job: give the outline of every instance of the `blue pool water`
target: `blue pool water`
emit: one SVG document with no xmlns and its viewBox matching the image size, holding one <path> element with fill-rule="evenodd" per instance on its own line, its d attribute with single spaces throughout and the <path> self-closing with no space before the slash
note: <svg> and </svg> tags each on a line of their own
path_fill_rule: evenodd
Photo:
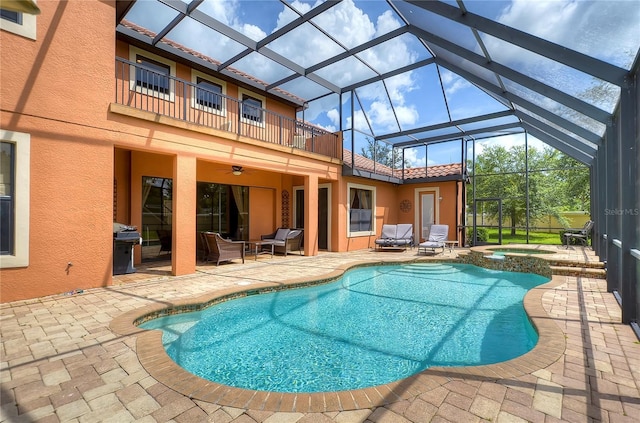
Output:
<svg viewBox="0 0 640 423">
<path fill-rule="evenodd" d="M 163 343 L 171 359 L 193 374 L 223 384 L 240 388 L 284 392 L 317 392 L 356 389 L 387 383 L 410 376 L 432 366 L 469 366 L 500 362 L 522 355 L 534 347 L 538 338 L 523 309 L 522 300 L 528 290 L 549 280 L 538 275 L 490 270 L 463 264 L 401 264 L 357 268 L 349 271 L 338 281 L 318 286 L 250 296 L 221 303 L 202 311 L 160 318 L 141 324 L 142 329 L 163 329 Z"/>
</svg>

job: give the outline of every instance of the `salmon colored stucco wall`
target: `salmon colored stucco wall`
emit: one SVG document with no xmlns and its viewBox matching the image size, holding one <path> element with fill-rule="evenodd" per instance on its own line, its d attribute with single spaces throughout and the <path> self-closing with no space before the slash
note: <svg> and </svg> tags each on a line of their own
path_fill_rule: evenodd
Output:
<svg viewBox="0 0 640 423">
<path fill-rule="evenodd" d="M 112 2 L 59 2 L 53 1 L 39 2 L 38 30 L 36 42 L 0 30 L 2 81 L 0 85 L 1 123 L 3 129 L 31 134 L 30 180 L 29 263 L 27 267 L 0 270 L 0 301 L 5 302 L 109 285 L 112 280 L 114 206 L 116 221 L 141 227 L 142 176 L 174 178 L 174 220 L 172 266 L 174 275 L 192 273 L 195 269 L 195 239 L 196 181 L 203 181 L 250 186 L 251 224 L 250 239 L 283 225 L 283 191 L 289 193 L 288 215 L 292 225 L 293 186 L 303 186 L 312 193 L 323 183 L 331 183 L 331 212 L 330 251 L 348 251 L 373 247 L 376 236 L 347 238 L 348 182 L 376 187 L 376 235 L 385 222 L 396 223 L 409 217 L 401 215 L 398 206 L 404 187 L 360 178 L 342 178 L 340 161 L 282 146 L 266 145 L 261 142 L 114 103 L 115 81 L 114 53 L 128 59 L 128 44 L 115 41 L 115 10 Z M 305 254 L 316 254 L 317 222 L 317 195 L 305 197 Z M 266 108 L 294 118 L 295 112 L 292 107 L 267 98 Z M 190 81 L 190 68 L 177 63 L 177 76 Z M 240 176 L 230 175 L 231 164 L 242 166 L 247 170 Z M 237 98 L 238 88 L 229 82 L 226 94 Z M 260 205 L 271 201 L 269 212 L 262 212 Z M 138 264 L 141 254 L 137 245 L 134 255 Z"/>
<path fill-rule="evenodd" d="M 114 189 L 115 193 L 114 204 L 115 213 L 114 218 L 114 222 L 126 224 L 131 224 L 131 194 L 130 190 L 131 172 L 131 151 L 124 150 L 116 148 L 114 151 Z"/>
<path fill-rule="evenodd" d="M 104 286 L 111 282 L 112 262 L 113 180 L 113 151 L 110 132 L 104 130 L 104 119 L 113 90 L 113 58 L 115 9 L 111 2 L 93 2 L 89 8 L 84 2 L 43 1 L 38 3 L 41 13 L 37 18 L 36 41 L 0 30 L 2 82 L 0 86 L 1 127 L 6 130 L 31 134 L 30 163 L 30 212 L 29 261 L 26 267 L 0 270 L 0 301 L 5 302 L 67 292 L 74 289 Z"/>
<path fill-rule="evenodd" d="M 337 200 L 339 205 L 337 220 L 338 232 L 338 251 L 351 251 L 375 247 L 376 234 L 380 234 L 382 224 L 387 223 L 397 223 L 397 210 L 391 205 L 396 201 L 397 189 L 393 184 L 361 178 L 351 177 L 344 177 L 339 185 L 339 191 Z M 348 218 L 347 213 L 349 202 L 349 195 L 348 184 L 355 184 L 373 189 L 375 188 L 376 195 L 375 223 L 375 235 L 347 237 L 348 231 Z"/>
<path fill-rule="evenodd" d="M 414 225 L 414 237 L 417 241 L 419 237 L 419 216 L 416 212 L 416 190 L 437 188 L 442 199 L 439 203 L 439 219 L 437 223 L 449 225 L 449 239 L 453 240 L 458 239 L 457 227 L 459 223 L 458 218 L 461 208 L 456 213 L 456 204 L 461 205 L 461 194 L 456 187 L 460 184 L 454 181 L 424 184 L 406 184 L 397 186 L 389 183 L 372 181 L 359 178 L 345 177 L 339 185 L 339 193 L 336 201 L 339 202 L 337 211 L 338 221 L 335 229 L 338 230 L 338 251 L 350 251 L 375 247 L 375 238 L 380 235 L 383 224 L 410 223 Z M 348 237 L 347 218 L 348 199 L 347 183 L 375 187 L 376 193 L 376 209 L 375 213 L 376 227 L 375 235 Z M 405 199 L 410 201 L 412 208 L 407 212 L 400 211 L 400 202 Z"/>
<path fill-rule="evenodd" d="M 416 199 L 416 193 L 426 189 L 436 189 L 441 200 L 438 200 L 437 209 L 437 219 L 436 224 L 444 224 L 449 225 L 449 229 L 448 240 L 454 240 L 458 239 L 457 227 L 459 223 L 460 208 L 461 202 L 461 194 L 457 188 L 459 182 L 455 181 L 446 181 L 446 182 L 415 184 L 408 184 L 400 186 L 398 190 L 398 196 L 395 206 L 399 214 L 399 223 L 414 223 L 414 238 L 417 242 L 421 235 L 419 229 L 419 220 L 420 206 Z M 411 209 L 407 212 L 400 211 L 400 202 L 407 199 L 411 205 Z"/>
<path fill-rule="evenodd" d="M 249 240 L 260 239 L 261 235 L 272 233 L 275 227 L 275 206 L 276 188 L 266 188 L 252 187 L 249 194 L 250 198 L 249 207 L 250 225 Z"/>
</svg>

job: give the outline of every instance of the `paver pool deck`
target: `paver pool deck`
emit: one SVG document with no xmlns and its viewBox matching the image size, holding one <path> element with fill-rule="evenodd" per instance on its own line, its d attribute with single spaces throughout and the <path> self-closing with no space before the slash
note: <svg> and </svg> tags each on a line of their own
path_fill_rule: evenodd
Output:
<svg viewBox="0 0 640 423">
<path fill-rule="evenodd" d="M 548 333 L 535 349 L 513 365 L 505 364 L 500 370 L 475 368 L 441 369 L 401 383 L 385 392 L 378 388 L 357 394 L 315 397 L 301 395 L 290 401 L 281 396 L 238 396 L 230 401 L 207 400 L 183 393 L 190 381 L 172 373 L 170 364 L 166 373 L 145 361 L 143 349 L 157 349 L 156 344 L 138 342 L 141 332 L 126 334 L 111 328 L 125 316 L 143 307 L 165 306 L 235 289 L 329 275 L 353 263 L 427 259 L 410 249 L 403 252 L 360 251 L 348 253 L 322 253 L 314 257 L 292 255 L 261 258 L 217 266 L 210 264 L 199 266 L 197 274 L 173 278 L 164 266 L 140 268 L 136 274 L 115 276 L 113 286 L 0 305 L 1 362 L 0 373 L 0 421 L 5 422 L 204 422 L 273 423 L 306 422 L 499 422 L 640 422 L 640 344 L 630 326 L 621 324 L 621 310 L 612 294 L 606 292 L 606 280 L 583 277 L 554 276 L 551 284 L 526 298 L 537 325 L 544 325 Z M 556 257 L 598 261 L 591 250 L 577 247 L 567 250 L 559 248 Z M 459 249 L 436 256 L 436 260 L 454 256 Z"/>
</svg>

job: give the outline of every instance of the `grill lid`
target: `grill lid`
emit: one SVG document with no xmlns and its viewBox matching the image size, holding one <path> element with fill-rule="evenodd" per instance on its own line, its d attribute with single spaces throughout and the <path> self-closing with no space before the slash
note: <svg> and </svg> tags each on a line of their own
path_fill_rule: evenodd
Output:
<svg viewBox="0 0 640 423">
<path fill-rule="evenodd" d="M 140 238 L 140 234 L 138 232 L 130 231 L 124 231 L 122 232 L 115 232 L 114 235 L 114 239 L 122 241 L 134 241 L 138 243 Z"/>
<path fill-rule="evenodd" d="M 132 231 L 136 231 L 137 227 L 124 224 L 115 222 L 113 224 L 113 230 L 114 234 L 119 232 Z"/>
</svg>

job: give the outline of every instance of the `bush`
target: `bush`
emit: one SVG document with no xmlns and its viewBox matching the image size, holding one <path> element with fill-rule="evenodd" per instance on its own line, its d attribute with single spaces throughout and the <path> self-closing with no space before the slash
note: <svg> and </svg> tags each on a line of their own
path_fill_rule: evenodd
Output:
<svg viewBox="0 0 640 423">
<path fill-rule="evenodd" d="M 472 243 L 476 244 L 479 242 L 487 242 L 489 238 L 487 229 L 485 228 L 476 228 L 476 241 Z M 466 238 L 468 242 L 472 240 L 473 238 L 473 230 L 472 226 L 467 228 Z"/>
</svg>

